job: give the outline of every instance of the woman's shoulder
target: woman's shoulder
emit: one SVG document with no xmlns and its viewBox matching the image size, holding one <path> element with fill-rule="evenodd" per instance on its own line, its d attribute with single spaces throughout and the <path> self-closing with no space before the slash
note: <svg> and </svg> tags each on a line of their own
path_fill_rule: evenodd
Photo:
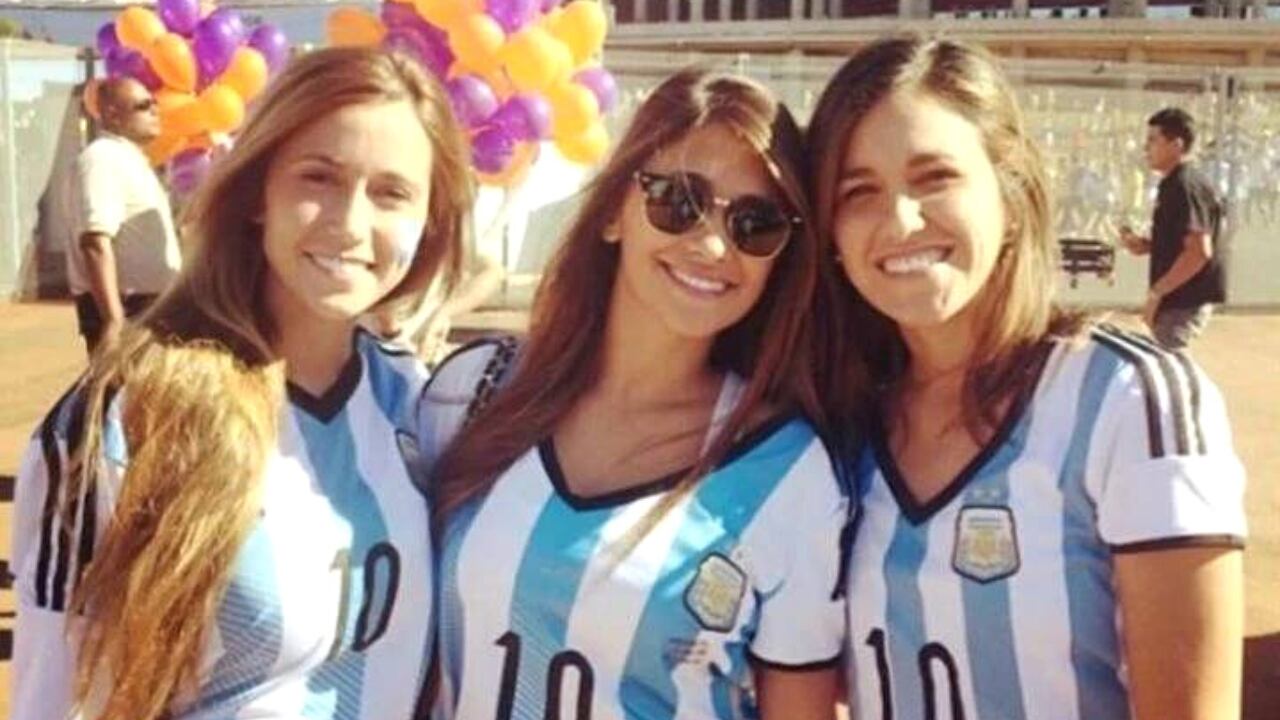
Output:
<svg viewBox="0 0 1280 720">
<path fill-rule="evenodd" d="M 424 391 L 424 398 L 427 402 L 443 404 L 469 403 L 488 389 L 490 391 L 506 377 L 514 363 L 519 344 L 517 338 L 508 334 L 478 339 L 464 345 L 451 353 L 437 365 Z"/>
</svg>

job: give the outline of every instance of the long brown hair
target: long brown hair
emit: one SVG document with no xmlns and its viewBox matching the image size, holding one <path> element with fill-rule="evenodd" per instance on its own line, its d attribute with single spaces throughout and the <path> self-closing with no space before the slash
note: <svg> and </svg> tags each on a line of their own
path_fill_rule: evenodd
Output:
<svg viewBox="0 0 1280 720">
<path fill-rule="evenodd" d="M 1013 91 L 992 56 L 976 47 L 950 41 L 909 36 L 878 41 L 858 52 L 840 68 L 825 87 L 808 129 L 809 155 L 813 162 L 811 184 L 819 233 L 830 246 L 834 239 L 836 185 L 852 135 L 869 110 L 894 92 L 918 92 L 937 100 L 978 127 L 996 174 L 1006 218 L 1007 245 L 986 284 L 974 302 L 977 317 L 981 318 L 974 354 L 962 385 L 965 428 L 978 440 L 997 425 L 1004 408 L 1035 382 L 1036 347 L 1047 334 L 1072 334 L 1081 325 L 1081 317 L 1060 311 L 1052 301 L 1057 263 L 1052 243 L 1051 201 L 1042 158 L 1027 131 Z M 907 350 L 893 321 L 872 307 L 824 252 L 823 288 L 819 295 L 819 382 L 831 419 L 853 429 L 864 427 L 878 408 L 879 393 L 898 379 L 907 366 Z"/>
<path fill-rule="evenodd" d="M 471 194 L 465 146 L 442 89 L 409 59 L 377 50 L 345 48 L 316 51 L 293 62 L 272 85 L 229 154 L 218 162 L 185 215 L 195 250 L 176 283 L 136 327 L 126 330 L 119 343 L 94 360 L 83 386 L 85 432 L 69 463 L 70 499 L 100 481 L 104 408 L 117 390 L 122 393 L 121 417 L 129 458 L 113 516 L 74 595 L 70 612 L 85 615 L 87 623 L 78 660 L 76 698 L 105 720 L 161 718 L 176 698 L 193 689 L 208 632 L 233 570 L 234 561 L 258 514 L 261 474 L 277 438 L 277 422 L 284 396 L 284 370 L 271 348 L 277 331 L 264 303 L 262 285 L 267 269 L 259 225 L 267 169 L 283 142 L 341 106 L 409 100 L 417 110 L 432 147 L 431 186 L 427 226 L 407 275 L 379 304 L 414 300 L 440 272 L 448 285 L 458 273 Z"/>
<path fill-rule="evenodd" d="M 637 111 L 613 155 L 585 193 L 577 218 L 545 273 L 533 307 L 529 334 L 511 382 L 473 419 L 436 465 L 437 528 L 443 528 L 448 514 L 471 499 L 486 493 L 499 476 L 522 454 L 552 433 L 558 422 L 599 379 L 605 324 L 619 264 L 619 245 L 602 240 L 637 172 L 658 151 L 678 141 L 695 128 L 716 124 L 731 129 L 759 153 L 787 203 L 804 218 L 809 208 L 803 190 L 803 139 L 789 111 L 760 86 L 744 78 L 692 68 L 677 73 L 658 86 Z M 713 343 L 711 363 L 747 379 L 742 399 L 718 432 L 710 448 L 640 526 L 637 535 L 642 535 L 718 461 L 766 403 L 795 407 L 816 415 L 819 409 L 809 374 L 808 305 L 816 280 L 817 243 L 809 222 L 797 228 L 775 263 L 760 300 L 740 322 L 720 333 Z"/>
</svg>

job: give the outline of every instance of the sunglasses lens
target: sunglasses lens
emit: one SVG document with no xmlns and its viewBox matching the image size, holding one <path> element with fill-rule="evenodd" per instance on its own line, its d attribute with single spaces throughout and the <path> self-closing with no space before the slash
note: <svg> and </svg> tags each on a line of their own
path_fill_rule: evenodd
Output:
<svg viewBox="0 0 1280 720">
<path fill-rule="evenodd" d="M 684 233 L 697 224 L 704 214 L 701 189 L 696 178 L 681 173 L 665 177 L 651 176 L 645 187 L 646 199 L 646 215 L 649 222 L 660 231 L 676 234 Z"/>
<path fill-rule="evenodd" d="M 778 250 L 789 237 L 791 221 L 782 208 L 774 201 L 759 197 L 747 196 L 734 201 L 728 211 L 728 220 L 729 230 L 736 245 L 746 254 L 756 256 L 769 256 Z"/>
</svg>

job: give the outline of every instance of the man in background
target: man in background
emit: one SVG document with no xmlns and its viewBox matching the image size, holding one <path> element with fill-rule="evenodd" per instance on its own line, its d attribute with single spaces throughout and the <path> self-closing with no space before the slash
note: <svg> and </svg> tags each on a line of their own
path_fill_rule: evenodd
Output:
<svg viewBox="0 0 1280 720">
<path fill-rule="evenodd" d="M 67 251 L 69 285 L 74 296 L 79 327 L 90 355 L 101 345 L 115 340 L 126 320 L 141 314 L 174 279 L 180 266 L 180 253 L 168 197 L 142 148 L 161 132 L 155 100 L 142 84 L 128 77 L 103 81 L 97 90 L 102 133 L 81 152 L 77 160 L 73 192 L 73 244 Z"/>
<path fill-rule="evenodd" d="M 1178 108 L 1166 108 L 1151 116 L 1146 130 L 1145 153 L 1149 168 L 1164 176 L 1159 185 L 1149 237 L 1139 236 L 1127 227 L 1121 227 L 1121 242 L 1135 255 L 1150 254 L 1149 289 L 1142 316 L 1158 342 L 1172 349 L 1183 349 L 1205 329 L 1212 312 L 1212 305 L 1225 300 L 1224 274 L 1217 247 L 1223 208 L 1210 182 L 1188 159 L 1195 140 L 1194 122 L 1190 115 Z"/>
</svg>

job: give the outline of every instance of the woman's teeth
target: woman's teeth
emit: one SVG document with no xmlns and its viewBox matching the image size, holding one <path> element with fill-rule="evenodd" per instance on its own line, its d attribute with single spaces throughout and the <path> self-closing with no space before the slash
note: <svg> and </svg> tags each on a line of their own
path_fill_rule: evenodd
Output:
<svg viewBox="0 0 1280 720">
<path fill-rule="evenodd" d="M 728 284 L 720 281 L 704 278 L 689 274 L 668 266 L 668 273 L 678 282 L 697 292 L 707 294 L 721 294 L 728 289 Z"/>
<path fill-rule="evenodd" d="M 941 248 L 932 248 L 909 254 L 890 257 L 880 262 L 881 269 L 890 274 L 897 275 L 921 272 L 925 271 L 945 258 L 948 252 Z"/>
<path fill-rule="evenodd" d="M 343 259 L 339 257 L 319 255 L 310 253 L 306 253 L 306 257 L 311 260 L 314 264 L 327 273 L 336 277 L 344 277 L 353 269 L 357 267 L 367 267 L 367 263 L 352 259 Z"/>
</svg>

